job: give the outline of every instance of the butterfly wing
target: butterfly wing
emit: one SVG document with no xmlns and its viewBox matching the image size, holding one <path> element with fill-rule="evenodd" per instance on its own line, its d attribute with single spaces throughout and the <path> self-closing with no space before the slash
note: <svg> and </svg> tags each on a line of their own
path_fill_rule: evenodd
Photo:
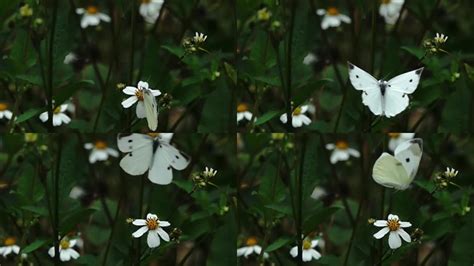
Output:
<svg viewBox="0 0 474 266">
<path fill-rule="evenodd" d="M 408 107 L 409 103 L 409 97 L 404 93 L 400 91 L 396 90 L 386 89 L 385 94 L 383 98 L 384 104 L 383 103 L 384 108 L 383 113 L 386 117 L 393 117 L 405 110 Z"/>
<path fill-rule="evenodd" d="M 177 149 L 173 146 L 167 143 L 162 143 L 160 142 L 155 153 L 152 166 L 150 169 L 148 177 L 154 183 L 162 185 L 166 185 L 172 183 L 173 173 L 173 168 L 177 170 L 182 170 L 188 166 L 190 162 L 190 160 L 188 156 Z"/>
<path fill-rule="evenodd" d="M 391 79 L 387 82 L 387 90 L 393 90 L 398 91 L 405 94 L 409 94 L 413 93 L 416 89 L 418 85 L 424 68 L 421 68 L 414 70 L 397 76 Z"/>
<path fill-rule="evenodd" d="M 158 121 L 158 116 L 157 105 L 156 100 L 151 91 L 147 90 L 144 90 L 144 98 L 145 112 L 148 125 L 149 129 L 154 131 L 157 129 Z"/>
<path fill-rule="evenodd" d="M 398 145 L 394 153 L 397 160 L 401 162 L 405 169 L 410 179 L 410 183 L 414 178 L 418 170 L 419 165 L 421 160 L 423 150 L 422 147 L 423 142 L 421 138 L 416 138 L 404 142 Z"/>
<path fill-rule="evenodd" d="M 383 97 L 380 89 L 379 82 L 371 75 L 360 68 L 348 62 L 349 70 L 349 76 L 351 83 L 355 89 L 363 91 L 362 96 L 362 101 L 364 105 L 368 106 L 372 113 L 376 115 L 383 115 Z"/>
<path fill-rule="evenodd" d="M 394 188 L 399 190 L 403 190 L 407 188 L 411 182 L 409 177 L 402 163 L 393 156 L 387 153 L 383 153 L 376 161 L 373 167 L 373 171 L 372 175 L 375 182 L 383 186 L 390 188 Z"/>
<path fill-rule="evenodd" d="M 121 160 L 120 163 L 121 168 L 127 173 L 131 175 L 140 175 L 145 173 L 149 169 L 153 154 L 153 139 L 146 135 L 140 134 L 132 134 L 128 136 L 119 136 L 117 141 L 119 150 L 122 152 L 127 153 Z"/>
<path fill-rule="evenodd" d="M 423 67 L 400 75 L 395 77 L 388 81 L 384 97 L 384 113 L 386 117 L 392 117 L 402 112 L 408 107 L 409 103 L 409 97 L 406 95 L 413 93 L 416 89 L 419 83 Z"/>
</svg>

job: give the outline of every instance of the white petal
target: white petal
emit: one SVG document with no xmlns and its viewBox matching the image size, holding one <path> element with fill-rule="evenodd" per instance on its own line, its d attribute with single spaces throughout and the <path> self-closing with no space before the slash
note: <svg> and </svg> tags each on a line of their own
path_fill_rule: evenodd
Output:
<svg viewBox="0 0 474 266">
<path fill-rule="evenodd" d="M 93 148 L 95 146 L 91 143 L 85 143 L 84 146 L 84 148 L 89 150 Z"/>
<path fill-rule="evenodd" d="M 391 249 L 396 249 L 400 247 L 401 245 L 401 239 L 399 235 L 395 232 L 391 231 L 389 235 L 389 245 Z"/>
<path fill-rule="evenodd" d="M 52 247 L 48 250 L 48 255 L 49 253 L 50 257 L 54 257 L 55 251 L 55 247 L 54 246 Z"/>
<path fill-rule="evenodd" d="M 292 121 L 292 126 L 295 128 L 301 127 L 303 124 L 302 119 L 301 121 L 301 116 L 299 115 L 297 116 L 293 116 Z"/>
<path fill-rule="evenodd" d="M 146 220 L 144 219 L 135 219 L 132 223 L 133 225 L 140 226 L 145 226 L 146 224 Z"/>
<path fill-rule="evenodd" d="M 326 10 L 324 9 L 318 9 L 317 12 L 318 15 L 322 16 L 326 14 Z"/>
<path fill-rule="evenodd" d="M 13 113 L 11 111 L 7 110 L 6 110 L 3 112 L 6 119 L 7 118 L 8 120 L 12 120 L 11 119 L 13 115 Z"/>
<path fill-rule="evenodd" d="M 244 257 L 247 257 L 252 254 L 254 250 L 253 251 L 253 247 L 248 247 L 245 252 Z"/>
<path fill-rule="evenodd" d="M 254 245 L 253 248 L 254 252 L 259 255 L 260 255 L 262 250 L 261 246 L 257 245 Z"/>
<path fill-rule="evenodd" d="M 310 118 L 303 114 L 300 115 L 301 120 L 304 125 L 307 125 L 311 124 L 311 120 Z"/>
<path fill-rule="evenodd" d="M 409 234 L 404 230 L 400 228 L 400 229 L 397 230 L 397 232 L 401 238 L 407 242 L 411 242 L 411 238 Z"/>
<path fill-rule="evenodd" d="M 146 217 L 147 219 L 151 219 L 158 220 L 158 216 L 154 214 L 150 213 L 148 213 Z"/>
<path fill-rule="evenodd" d="M 137 89 L 137 88 L 130 86 L 125 87 L 122 91 L 124 94 L 131 95 L 135 95 L 135 93 Z"/>
<path fill-rule="evenodd" d="M 20 248 L 19 246 L 15 245 L 13 246 L 12 247 L 13 253 L 18 254 L 19 254 Z"/>
<path fill-rule="evenodd" d="M 302 114 L 306 112 L 307 112 L 308 108 L 308 105 L 302 105 L 301 107 L 300 105 L 301 111 Z"/>
<path fill-rule="evenodd" d="M 312 240 L 311 243 L 311 247 L 313 248 L 317 246 L 319 241 L 317 240 Z"/>
<path fill-rule="evenodd" d="M 287 114 L 285 113 L 280 116 L 280 121 L 285 124 L 287 123 Z"/>
<path fill-rule="evenodd" d="M 247 247 L 240 247 L 242 248 L 238 248 L 237 251 L 237 256 L 242 256 L 244 255 L 246 250 L 247 250 Z"/>
<path fill-rule="evenodd" d="M 67 124 L 71 122 L 71 118 L 65 114 L 64 113 L 61 113 L 57 114 L 60 119 L 61 119 L 64 124 Z"/>
<path fill-rule="evenodd" d="M 106 150 L 109 155 L 113 157 L 118 157 L 119 155 L 118 151 L 115 151 L 117 150 L 111 148 L 107 148 Z"/>
<path fill-rule="evenodd" d="M 84 14 L 85 10 L 84 8 L 76 8 L 76 14 Z"/>
<path fill-rule="evenodd" d="M 310 249 L 309 251 L 314 259 L 319 260 L 317 259 L 321 258 L 321 254 L 317 251 L 314 249 Z"/>
<path fill-rule="evenodd" d="M 354 157 L 359 158 L 360 156 L 359 150 L 358 152 L 357 150 L 350 148 L 348 148 L 348 153 Z"/>
<path fill-rule="evenodd" d="M 73 259 L 75 259 L 79 258 L 80 254 L 75 250 L 73 249 L 69 249 L 70 254 Z"/>
<path fill-rule="evenodd" d="M 62 124 L 62 120 L 60 116 L 58 115 L 60 114 L 53 114 L 53 126 L 60 126 Z"/>
<path fill-rule="evenodd" d="M 243 112 L 244 117 L 249 121 L 251 121 L 253 116 L 251 112 L 247 111 Z"/>
<path fill-rule="evenodd" d="M 412 224 L 408 222 L 400 222 L 400 226 L 403 228 L 410 227 L 412 226 Z"/>
<path fill-rule="evenodd" d="M 351 21 L 350 17 L 349 17 L 346 15 L 340 14 L 339 17 L 341 21 L 347 23 L 351 23 Z"/>
<path fill-rule="evenodd" d="M 159 228 L 156 230 L 159 236 L 164 240 L 168 242 L 170 241 L 170 239 L 168 233 L 161 228 Z"/>
<path fill-rule="evenodd" d="M 150 89 L 150 90 L 152 94 L 152 95 L 156 97 L 161 95 L 161 91 L 159 90 L 154 90 Z"/>
<path fill-rule="evenodd" d="M 41 113 L 39 117 L 42 122 L 46 122 L 48 119 L 48 112 L 44 112 L 42 113 Z"/>
<path fill-rule="evenodd" d="M 293 257 L 297 257 L 298 255 L 298 246 L 294 246 L 294 247 L 290 249 L 290 255 Z"/>
<path fill-rule="evenodd" d="M 166 227 L 170 226 L 170 223 L 167 221 L 161 221 L 160 219 L 159 224 L 159 226 L 162 227 Z"/>
<path fill-rule="evenodd" d="M 335 144 L 329 143 L 328 144 L 327 143 L 325 147 L 327 148 L 325 149 L 332 150 L 336 147 Z"/>
<path fill-rule="evenodd" d="M 148 83 L 143 81 L 139 81 L 138 84 L 138 88 L 141 89 L 147 89 L 149 88 L 149 84 Z"/>
<path fill-rule="evenodd" d="M 102 21 L 106 22 L 110 22 L 111 20 L 109 16 L 105 14 L 101 13 L 99 13 L 99 17 Z"/>
<path fill-rule="evenodd" d="M 64 249 L 66 250 L 61 250 L 60 253 L 60 260 L 63 261 L 69 261 L 70 259 L 70 254 L 69 249 Z"/>
<path fill-rule="evenodd" d="M 237 119 L 237 123 L 241 121 L 244 117 L 244 116 L 243 112 L 238 112 L 236 115 Z"/>
<path fill-rule="evenodd" d="M 73 239 L 69 241 L 69 247 L 71 248 L 75 246 L 77 242 L 77 240 L 75 239 Z"/>
<path fill-rule="evenodd" d="M 138 100 L 137 96 L 132 96 L 128 98 L 121 103 L 124 108 L 128 108 L 134 104 L 134 103 L 138 101 Z"/>
<path fill-rule="evenodd" d="M 311 261 L 312 259 L 312 254 L 307 250 L 303 250 L 302 254 L 302 258 L 304 262 Z"/>
<path fill-rule="evenodd" d="M 374 226 L 381 227 L 386 227 L 387 225 L 387 221 L 383 220 L 377 220 L 374 222 Z"/>
<path fill-rule="evenodd" d="M 374 236 L 374 238 L 379 239 L 380 239 L 386 235 L 390 230 L 388 227 L 385 227 L 381 229 L 380 230 L 372 236 Z"/>
<path fill-rule="evenodd" d="M 152 230 L 154 231 L 149 231 L 148 234 L 147 239 L 147 243 L 150 248 L 154 248 L 159 246 L 160 244 L 160 239 L 156 231 Z"/>
<path fill-rule="evenodd" d="M 135 231 L 132 235 L 133 237 L 138 238 L 142 236 L 142 235 L 148 231 L 148 227 L 146 226 L 144 226 Z"/>
</svg>

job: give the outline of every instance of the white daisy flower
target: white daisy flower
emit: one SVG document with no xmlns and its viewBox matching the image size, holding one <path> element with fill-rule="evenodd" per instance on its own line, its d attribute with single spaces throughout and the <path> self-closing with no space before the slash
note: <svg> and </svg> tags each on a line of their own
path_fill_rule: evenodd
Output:
<svg viewBox="0 0 474 266">
<path fill-rule="evenodd" d="M 150 88 L 149 89 L 149 84 L 147 82 L 139 81 L 137 87 L 129 86 L 126 87 L 122 90 L 125 94 L 130 95 L 132 95 L 121 103 L 124 108 L 128 108 L 130 107 L 137 102 L 138 102 L 136 109 L 136 114 L 138 118 L 144 118 L 146 117 L 145 108 L 143 100 L 144 95 L 144 90 L 149 90 L 152 94 L 154 97 L 161 95 L 161 94 L 160 90 L 154 90 Z"/>
<path fill-rule="evenodd" d="M 12 117 L 13 113 L 9 110 L 8 109 L 8 104 L 0 102 L 0 119 L 6 118 L 4 119 L 10 120 Z"/>
<path fill-rule="evenodd" d="M 388 220 L 378 220 L 374 222 L 374 226 L 379 227 L 384 227 L 373 235 L 376 239 L 380 239 L 389 233 L 389 245 L 391 249 L 396 249 L 400 247 L 402 243 L 401 238 L 407 242 L 411 242 L 411 236 L 402 228 L 412 227 L 411 223 L 405 222 L 400 221 L 398 215 L 388 214 Z"/>
<path fill-rule="evenodd" d="M 317 260 L 321 258 L 321 254 L 314 248 L 318 245 L 318 240 L 310 240 L 305 238 L 303 241 L 302 252 L 302 259 L 305 263 L 314 259 Z M 294 246 L 290 251 L 290 255 L 295 258 L 298 256 L 298 246 Z"/>
<path fill-rule="evenodd" d="M 89 26 L 95 26 L 99 25 L 101 20 L 105 22 L 110 22 L 111 20 L 109 16 L 103 13 L 100 13 L 98 8 L 95 6 L 90 5 L 86 8 L 78 8 L 76 9 L 76 13 L 80 15 L 83 15 L 81 21 L 81 26 L 82 28 L 86 28 Z"/>
<path fill-rule="evenodd" d="M 246 245 L 237 249 L 237 255 L 238 257 L 243 256 L 246 258 L 250 255 L 254 253 L 258 255 L 260 255 L 262 251 L 262 247 L 256 243 L 258 243 L 258 242 L 256 237 L 253 236 L 248 238 L 247 239 L 245 244 Z M 268 258 L 269 256 L 267 252 L 264 252 L 263 256 L 264 258 Z"/>
<path fill-rule="evenodd" d="M 398 19 L 399 16 L 404 3 L 404 0 L 382 0 L 382 3 L 379 8 L 379 14 L 383 17 L 384 17 L 386 23 L 391 25 L 395 24 Z"/>
<path fill-rule="evenodd" d="M 304 57 L 303 62 L 304 65 L 310 65 L 318 61 L 318 57 L 313 53 L 309 52 L 311 53 L 309 53 Z"/>
<path fill-rule="evenodd" d="M 324 31 L 325 30 L 330 27 L 338 27 L 340 26 L 342 22 L 347 23 L 351 23 L 351 19 L 347 15 L 341 14 L 340 13 L 338 9 L 334 7 L 330 7 L 325 10 L 323 9 L 318 9 L 317 12 L 318 15 L 323 16 L 323 18 L 321 22 L 321 27 Z"/>
<path fill-rule="evenodd" d="M 237 123 L 239 123 L 241 121 L 246 120 L 251 121 L 253 116 L 253 115 L 249 110 L 248 112 L 249 108 L 248 105 L 244 103 L 240 103 L 237 107 Z"/>
<path fill-rule="evenodd" d="M 413 139 L 415 135 L 415 133 L 388 133 L 390 139 L 388 145 L 389 151 L 390 149 L 393 153 L 394 152 L 397 146 L 402 143 L 409 140 Z"/>
<path fill-rule="evenodd" d="M 434 39 L 435 42 L 439 44 L 442 44 L 446 42 L 448 38 L 448 36 L 443 35 L 445 34 L 436 33 L 436 35 Z"/>
<path fill-rule="evenodd" d="M 113 157 L 118 157 L 119 153 L 115 149 L 109 148 L 106 142 L 98 140 L 94 144 L 90 143 L 85 143 L 84 146 L 85 149 L 92 150 L 89 157 L 89 162 L 92 164 L 96 162 L 97 161 L 104 161 L 108 160 L 109 156 L 109 155 Z"/>
<path fill-rule="evenodd" d="M 313 191 L 310 197 L 316 200 L 318 200 L 324 197 L 328 194 L 326 190 L 322 187 L 320 186 L 316 186 L 313 190 Z"/>
<path fill-rule="evenodd" d="M 12 237 L 7 237 L 4 241 L 4 246 L 0 247 L 0 255 L 4 256 L 2 257 L 7 257 L 10 253 L 19 254 L 20 248 L 17 244 L 16 246 L 16 238 Z"/>
<path fill-rule="evenodd" d="M 53 112 L 53 126 L 59 126 L 64 123 L 65 124 L 67 124 L 71 122 L 71 118 L 65 114 L 65 112 L 68 108 L 68 104 L 62 104 L 54 109 Z M 48 121 L 48 111 L 41 113 L 39 117 L 41 121 L 45 123 L 46 122 Z"/>
<path fill-rule="evenodd" d="M 333 151 L 330 157 L 330 163 L 335 164 L 339 161 L 344 161 L 348 160 L 350 156 L 356 157 L 356 158 L 360 157 L 360 153 L 356 150 L 349 147 L 348 143 L 345 141 L 338 141 L 334 144 L 326 144 L 326 149 L 330 150 L 334 150 Z"/>
<path fill-rule="evenodd" d="M 203 175 L 206 177 L 210 178 L 215 176 L 217 174 L 217 170 L 215 170 L 212 168 L 205 167 L 205 171 L 203 171 Z"/>
<path fill-rule="evenodd" d="M 444 173 L 444 177 L 445 176 L 448 178 L 453 178 L 457 176 L 459 171 L 454 169 L 455 168 L 451 168 L 447 167 L 447 169 Z"/>
<path fill-rule="evenodd" d="M 303 105 L 294 109 L 292 113 L 292 125 L 294 128 L 301 127 L 304 125 L 308 125 L 311 123 L 311 119 L 303 113 L 306 113 L 309 109 L 308 105 Z M 287 123 L 287 114 L 285 113 L 280 116 L 280 121 L 285 124 Z"/>
<path fill-rule="evenodd" d="M 59 245 L 59 252 L 60 260 L 64 262 L 64 261 L 68 261 L 72 259 L 76 259 L 79 258 L 80 254 L 74 249 L 72 248 L 76 245 L 77 241 L 77 240 L 64 237 L 60 242 Z M 55 257 L 55 248 L 53 245 L 48 251 L 48 253 L 51 257 Z"/>
<path fill-rule="evenodd" d="M 82 187 L 78 186 L 74 186 L 71 190 L 69 194 L 69 197 L 73 199 L 79 199 L 86 195 L 86 192 Z"/>
<path fill-rule="evenodd" d="M 65 64 L 69 64 L 73 63 L 78 60 L 78 59 L 77 55 L 73 52 L 71 52 L 67 54 L 64 59 L 63 63 Z"/>
<path fill-rule="evenodd" d="M 195 32 L 195 36 L 193 38 L 194 43 L 199 44 L 201 44 L 205 42 L 207 38 L 207 35 L 205 35 L 202 33 Z"/>
<path fill-rule="evenodd" d="M 168 242 L 170 239 L 168 233 L 161 228 L 170 226 L 170 223 L 166 221 L 160 221 L 157 215 L 148 213 L 146 219 L 135 219 L 132 223 L 137 226 L 142 226 L 131 235 L 137 239 L 147 232 L 148 232 L 147 239 L 147 243 L 150 248 L 154 248 L 160 246 L 160 238 Z"/>
<path fill-rule="evenodd" d="M 163 4 L 165 0 L 141 0 L 141 3 L 139 8 L 139 12 L 140 14 L 144 19 L 147 23 L 154 24 L 158 18 Z"/>
</svg>

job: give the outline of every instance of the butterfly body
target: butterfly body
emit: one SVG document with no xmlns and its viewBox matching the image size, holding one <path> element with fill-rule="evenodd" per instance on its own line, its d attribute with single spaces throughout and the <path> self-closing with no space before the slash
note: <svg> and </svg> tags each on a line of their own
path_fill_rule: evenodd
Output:
<svg viewBox="0 0 474 266">
<path fill-rule="evenodd" d="M 407 95 L 412 94 L 416 89 L 420 80 L 421 75 L 423 68 L 411 71 L 397 76 L 387 81 L 383 80 L 378 80 L 365 71 L 349 62 L 349 76 L 351 83 L 356 90 L 362 91 L 362 101 L 364 105 L 368 106 L 371 111 L 376 115 L 380 115 L 388 117 L 393 117 L 405 110 L 409 104 L 409 98 Z"/>
</svg>

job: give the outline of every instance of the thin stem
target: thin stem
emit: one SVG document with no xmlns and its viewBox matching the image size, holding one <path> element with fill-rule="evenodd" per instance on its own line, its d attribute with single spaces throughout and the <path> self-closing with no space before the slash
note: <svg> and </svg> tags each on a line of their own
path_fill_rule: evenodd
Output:
<svg viewBox="0 0 474 266">
<path fill-rule="evenodd" d="M 57 18 L 58 0 L 53 0 L 53 7 L 52 22 L 49 42 L 48 45 L 48 119 L 48 131 L 54 131 L 53 122 L 53 102 L 52 104 L 53 96 L 53 58 L 54 40 L 56 25 Z"/>
<path fill-rule="evenodd" d="M 304 239 L 301 237 L 303 233 L 302 226 L 302 209 L 303 187 L 303 183 L 304 165 L 306 149 L 307 135 L 303 134 L 300 159 L 300 166 L 299 173 L 297 176 L 297 197 L 298 195 L 297 202 L 297 233 L 299 241 L 298 244 L 298 261 L 302 263 L 303 241 Z"/>
<path fill-rule="evenodd" d="M 115 214 L 113 222 L 111 226 L 111 230 L 108 241 L 106 247 L 102 264 L 103 266 L 107 265 L 107 261 L 108 255 L 111 245 L 114 234 L 115 233 L 118 216 L 119 215 L 122 202 L 122 197 L 120 197 Z"/>
<path fill-rule="evenodd" d="M 287 118 L 287 128 L 290 132 L 293 131 L 292 122 L 292 64 L 292 53 L 293 39 L 294 25 L 296 9 L 297 1 L 299 0 L 290 0 L 290 14 L 289 33 L 287 41 L 286 58 L 286 62 L 287 66 L 286 71 L 287 90 L 286 99 L 287 106 L 286 110 Z"/>
<path fill-rule="evenodd" d="M 130 67 L 129 72 L 129 80 L 130 84 L 133 84 L 134 80 L 133 78 L 134 64 L 134 58 L 135 52 L 134 54 L 135 44 L 135 33 L 136 29 L 135 24 L 135 20 L 136 6 L 135 1 L 131 1 L 132 5 L 131 24 L 131 45 L 129 59 L 130 57 L 129 64 Z"/>
<path fill-rule="evenodd" d="M 60 244 L 59 238 L 59 188 L 60 170 L 62 147 L 62 138 L 59 134 L 58 139 L 58 150 L 56 158 L 56 166 L 54 176 L 54 224 L 53 222 L 54 227 L 53 229 L 54 233 L 53 238 L 54 236 L 54 243 L 55 255 L 54 257 L 55 265 L 60 265 L 59 250 L 59 242 Z"/>
<path fill-rule="evenodd" d="M 138 217 L 143 217 L 143 212 L 142 214 L 143 207 L 144 193 L 145 179 L 146 179 L 145 175 L 141 177 L 141 180 L 139 192 L 139 205 Z M 140 265 L 141 249 L 141 242 L 139 239 L 138 241 L 136 253 L 137 257 L 137 262 L 136 260 L 137 265 Z"/>
<path fill-rule="evenodd" d="M 372 30 L 371 49 L 371 55 L 370 68 L 370 72 L 368 73 L 372 73 L 374 72 L 375 58 L 375 54 L 376 34 L 376 21 L 377 13 L 376 13 L 378 1 L 377 0 L 373 0 L 372 21 Z"/>
</svg>

